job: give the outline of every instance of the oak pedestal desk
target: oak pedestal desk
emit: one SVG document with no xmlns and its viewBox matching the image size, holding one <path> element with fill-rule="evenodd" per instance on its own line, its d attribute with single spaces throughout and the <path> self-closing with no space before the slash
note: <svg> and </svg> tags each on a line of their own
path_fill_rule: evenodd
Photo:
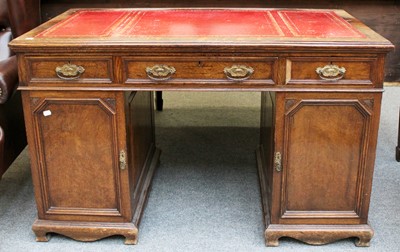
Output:
<svg viewBox="0 0 400 252">
<path fill-rule="evenodd" d="M 11 42 L 10 46 L 17 53 L 27 132 L 38 217 L 32 226 L 38 241 L 47 241 L 47 233 L 54 232 L 82 241 L 91 241 L 113 235 L 126 236 L 125 244 L 136 244 L 139 224 L 154 171 L 158 163 L 160 152 L 156 147 L 154 133 L 153 91 L 161 90 L 220 91 L 262 91 L 260 143 L 256 151 L 265 223 L 265 237 L 267 246 L 278 246 L 278 238 L 287 236 L 312 244 L 323 244 L 349 237 L 357 237 L 357 246 L 368 246 L 374 232 L 367 222 L 383 87 L 385 55 L 393 48 L 392 44 L 342 10 L 260 9 L 74 9 L 66 12 Z"/>
</svg>

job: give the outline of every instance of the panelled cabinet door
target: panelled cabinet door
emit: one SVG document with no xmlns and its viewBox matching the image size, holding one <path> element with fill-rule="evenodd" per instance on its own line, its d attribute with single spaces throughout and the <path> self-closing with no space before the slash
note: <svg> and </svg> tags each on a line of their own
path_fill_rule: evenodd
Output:
<svg viewBox="0 0 400 252">
<path fill-rule="evenodd" d="M 123 126 L 118 124 L 118 113 L 119 108 L 116 103 L 116 94 L 107 92 L 106 97 L 97 96 L 87 97 L 84 92 L 71 95 L 32 93 L 30 98 L 33 127 L 36 141 L 35 146 L 38 150 L 39 155 L 37 157 L 38 175 L 41 193 L 40 201 L 42 212 L 39 211 L 39 218 L 58 220 L 80 220 L 80 217 L 97 221 L 108 221 L 110 217 L 116 219 L 129 218 L 130 212 L 121 207 L 129 201 L 125 195 L 129 188 L 124 187 L 123 169 L 119 155 L 125 144 L 119 135 L 119 131 L 124 132 L 124 129 L 118 129 Z"/>
<path fill-rule="evenodd" d="M 280 200 L 273 205 L 273 219 L 282 224 L 360 224 L 366 222 L 370 195 L 380 108 L 380 94 L 323 94 L 300 93 L 293 94 L 278 94 L 278 108 L 285 113 L 278 112 L 276 122 L 276 143 L 274 180 L 275 184 L 275 198 Z"/>
</svg>

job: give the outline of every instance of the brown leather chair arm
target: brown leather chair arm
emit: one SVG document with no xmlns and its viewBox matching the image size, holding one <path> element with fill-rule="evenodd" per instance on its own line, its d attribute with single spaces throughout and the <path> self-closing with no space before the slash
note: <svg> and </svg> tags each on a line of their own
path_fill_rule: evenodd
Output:
<svg viewBox="0 0 400 252">
<path fill-rule="evenodd" d="M 7 1 L 3 0 L 0 0 L 0 7 L 1 5 L 0 12 L 0 29 L 2 29 L 10 26 L 9 21 L 9 17 L 7 5 Z"/>
<path fill-rule="evenodd" d="M 41 14 L 40 10 L 41 2 L 40 0 L 7 0 L 10 20 L 11 26 L 13 33 L 14 37 L 17 37 L 34 28 L 40 24 L 41 18 Z"/>
<path fill-rule="evenodd" d="M 5 60 L 0 61 L 0 104 L 2 104 L 6 102 L 12 95 L 15 91 L 18 85 L 18 78 L 17 63 L 16 56 L 11 56 L 13 57 L 10 57 Z"/>
</svg>

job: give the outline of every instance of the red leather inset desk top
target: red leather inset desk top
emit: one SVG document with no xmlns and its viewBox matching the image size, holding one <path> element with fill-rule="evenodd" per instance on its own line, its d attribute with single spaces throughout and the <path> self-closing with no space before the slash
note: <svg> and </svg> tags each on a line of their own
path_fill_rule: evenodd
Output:
<svg viewBox="0 0 400 252">
<path fill-rule="evenodd" d="M 319 38 L 364 38 L 365 35 L 356 30 L 345 20 L 337 15 L 334 11 L 312 10 L 267 10 L 247 9 L 243 10 L 227 9 L 165 9 L 144 10 L 110 9 L 108 10 L 80 10 L 66 19 L 52 27 L 40 33 L 36 37 L 46 38 L 97 37 L 177 37 L 214 37 L 218 36 L 229 37 L 296 37 Z"/>
</svg>

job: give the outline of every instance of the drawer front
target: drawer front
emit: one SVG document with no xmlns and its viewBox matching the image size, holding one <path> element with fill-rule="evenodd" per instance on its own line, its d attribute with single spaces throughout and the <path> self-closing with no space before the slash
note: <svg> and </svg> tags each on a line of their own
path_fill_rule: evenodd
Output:
<svg viewBox="0 0 400 252">
<path fill-rule="evenodd" d="M 56 83 L 63 82 L 71 84 L 76 83 L 106 83 L 104 84 L 112 83 L 114 79 L 113 76 L 112 61 L 112 57 L 101 57 L 79 58 L 70 57 L 66 58 L 40 57 L 27 57 L 27 70 L 28 68 L 27 77 L 29 83 Z"/>
<path fill-rule="evenodd" d="M 258 84 L 274 84 L 277 76 L 277 58 L 273 57 L 265 58 L 256 58 L 236 59 L 219 57 L 218 59 L 204 59 L 200 58 L 195 60 L 192 58 L 182 58 L 172 61 L 167 59 L 151 58 L 127 58 L 123 59 L 124 65 L 124 75 L 125 83 L 143 83 L 145 84 L 157 82 L 165 82 L 182 83 L 186 82 L 197 83 L 217 82 L 222 84 L 236 82 Z M 161 67 L 172 69 L 173 73 L 162 76 L 154 76 L 152 72 L 148 72 L 153 68 Z M 234 73 L 240 73 L 237 75 Z"/>
<path fill-rule="evenodd" d="M 377 58 L 354 58 L 332 57 L 293 57 L 291 58 L 287 58 L 286 65 L 286 84 L 305 84 L 328 85 L 357 85 L 362 86 L 376 84 L 375 81 L 377 73 Z"/>
</svg>

